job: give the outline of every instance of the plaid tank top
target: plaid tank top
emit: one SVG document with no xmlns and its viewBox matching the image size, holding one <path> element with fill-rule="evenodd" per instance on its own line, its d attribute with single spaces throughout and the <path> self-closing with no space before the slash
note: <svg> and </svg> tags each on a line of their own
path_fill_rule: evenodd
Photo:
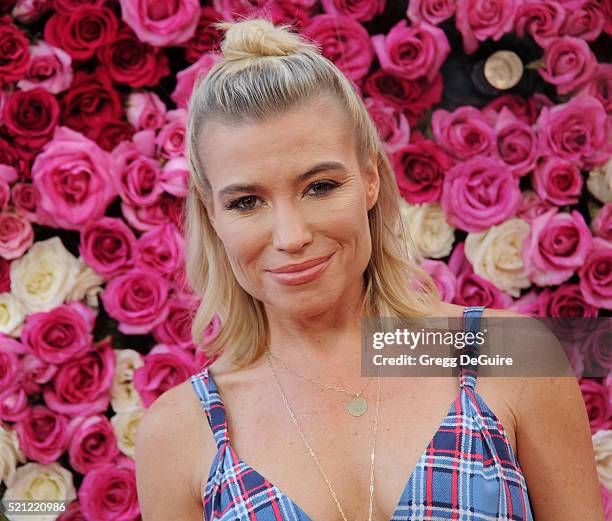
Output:
<svg viewBox="0 0 612 521">
<path fill-rule="evenodd" d="M 395 511 L 389 521 L 534 521 L 525 479 L 502 424 L 475 389 L 477 373 L 474 366 L 460 367 L 460 389 L 447 414 L 420 457 L 414 470 L 408 478 Z M 212 375 L 205 368 L 189 378 L 204 409 L 218 448 L 212 464 L 203 494 L 204 521 L 314 521 L 289 497 L 267 479 L 243 461 L 230 444 L 224 405 Z M 484 306 L 469 306 L 464 309 L 462 330 L 478 331 Z M 464 348 L 464 352 L 477 355 L 477 345 L 473 343 Z"/>
</svg>

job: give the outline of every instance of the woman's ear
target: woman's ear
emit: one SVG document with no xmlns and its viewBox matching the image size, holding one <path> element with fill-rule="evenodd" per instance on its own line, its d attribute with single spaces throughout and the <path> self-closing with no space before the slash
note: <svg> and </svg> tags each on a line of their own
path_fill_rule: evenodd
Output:
<svg viewBox="0 0 612 521">
<path fill-rule="evenodd" d="M 377 162 L 370 158 L 367 165 L 366 172 L 366 199 L 368 211 L 372 209 L 377 202 L 380 188 L 380 178 L 378 170 Z"/>
</svg>

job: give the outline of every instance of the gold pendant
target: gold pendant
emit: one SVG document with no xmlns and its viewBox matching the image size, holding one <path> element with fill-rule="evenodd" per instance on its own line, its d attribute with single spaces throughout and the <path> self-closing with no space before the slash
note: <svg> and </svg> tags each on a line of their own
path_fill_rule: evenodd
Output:
<svg viewBox="0 0 612 521">
<path fill-rule="evenodd" d="M 349 403 L 348 407 L 349 413 L 353 416 L 357 417 L 362 415 L 366 412 L 367 408 L 367 401 L 362 397 L 353 397 Z"/>
</svg>

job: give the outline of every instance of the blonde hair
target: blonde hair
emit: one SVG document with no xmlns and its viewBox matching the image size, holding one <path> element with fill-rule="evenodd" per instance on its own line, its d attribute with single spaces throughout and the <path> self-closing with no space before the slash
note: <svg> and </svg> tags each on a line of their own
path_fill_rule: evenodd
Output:
<svg viewBox="0 0 612 521">
<path fill-rule="evenodd" d="M 207 355 L 212 358 L 219 354 L 229 357 L 238 368 L 247 366 L 262 354 L 268 341 L 268 324 L 262 303 L 245 291 L 235 278 L 223 245 L 208 219 L 206 205 L 213 202 L 212 189 L 203 169 L 198 150 L 205 123 L 214 119 L 228 125 L 249 121 L 265 121 L 325 92 L 333 94 L 342 104 L 354 129 L 360 161 L 374 160 L 378 168 L 380 183 L 378 201 L 368 213 L 373 252 L 364 275 L 366 288 L 362 309 L 367 316 L 425 316 L 441 299 L 432 277 L 418 266 L 421 257 L 402 222 L 399 206 L 400 198 L 394 173 L 375 126 L 354 87 L 339 69 L 319 52 L 317 45 L 294 32 L 287 25 L 275 26 L 266 19 L 252 19 L 235 22 L 217 22 L 216 27 L 226 30 L 221 46 L 223 56 L 195 85 L 189 102 L 187 130 L 187 155 L 190 171 L 189 187 L 186 205 L 185 240 L 186 271 L 191 288 L 203 298 L 193 318 L 192 335 L 196 345 L 201 344 L 205 330 L 217 312 L 223 325 L 218 336 L 205 347 Z"/>
</svg>

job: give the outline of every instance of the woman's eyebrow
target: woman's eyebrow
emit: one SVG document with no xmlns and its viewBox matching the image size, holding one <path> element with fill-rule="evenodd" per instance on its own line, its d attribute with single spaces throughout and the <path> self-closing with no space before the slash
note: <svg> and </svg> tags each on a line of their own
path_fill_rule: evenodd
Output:
<svg viewBox="0 0 612 521">
<path fill-rule="evenodd" d="M 296 177 L 295 182 L 296 184 L 304 181 L 312 177 L 321 171 L 338 170 L 345 172 L 349 172 L 346 166 L 339 162 L 333 161 L 324 161 L 319 163 L 318 163 L 303 173 Z M 219 198 L 237 193 L 250 192 L 260 192 L 264 190 L 262 185 L 255 183 L 249 183 L 245 184 L 238 183 L 228 185 L 220 190 L 218 194 Z"/>
</svg>

